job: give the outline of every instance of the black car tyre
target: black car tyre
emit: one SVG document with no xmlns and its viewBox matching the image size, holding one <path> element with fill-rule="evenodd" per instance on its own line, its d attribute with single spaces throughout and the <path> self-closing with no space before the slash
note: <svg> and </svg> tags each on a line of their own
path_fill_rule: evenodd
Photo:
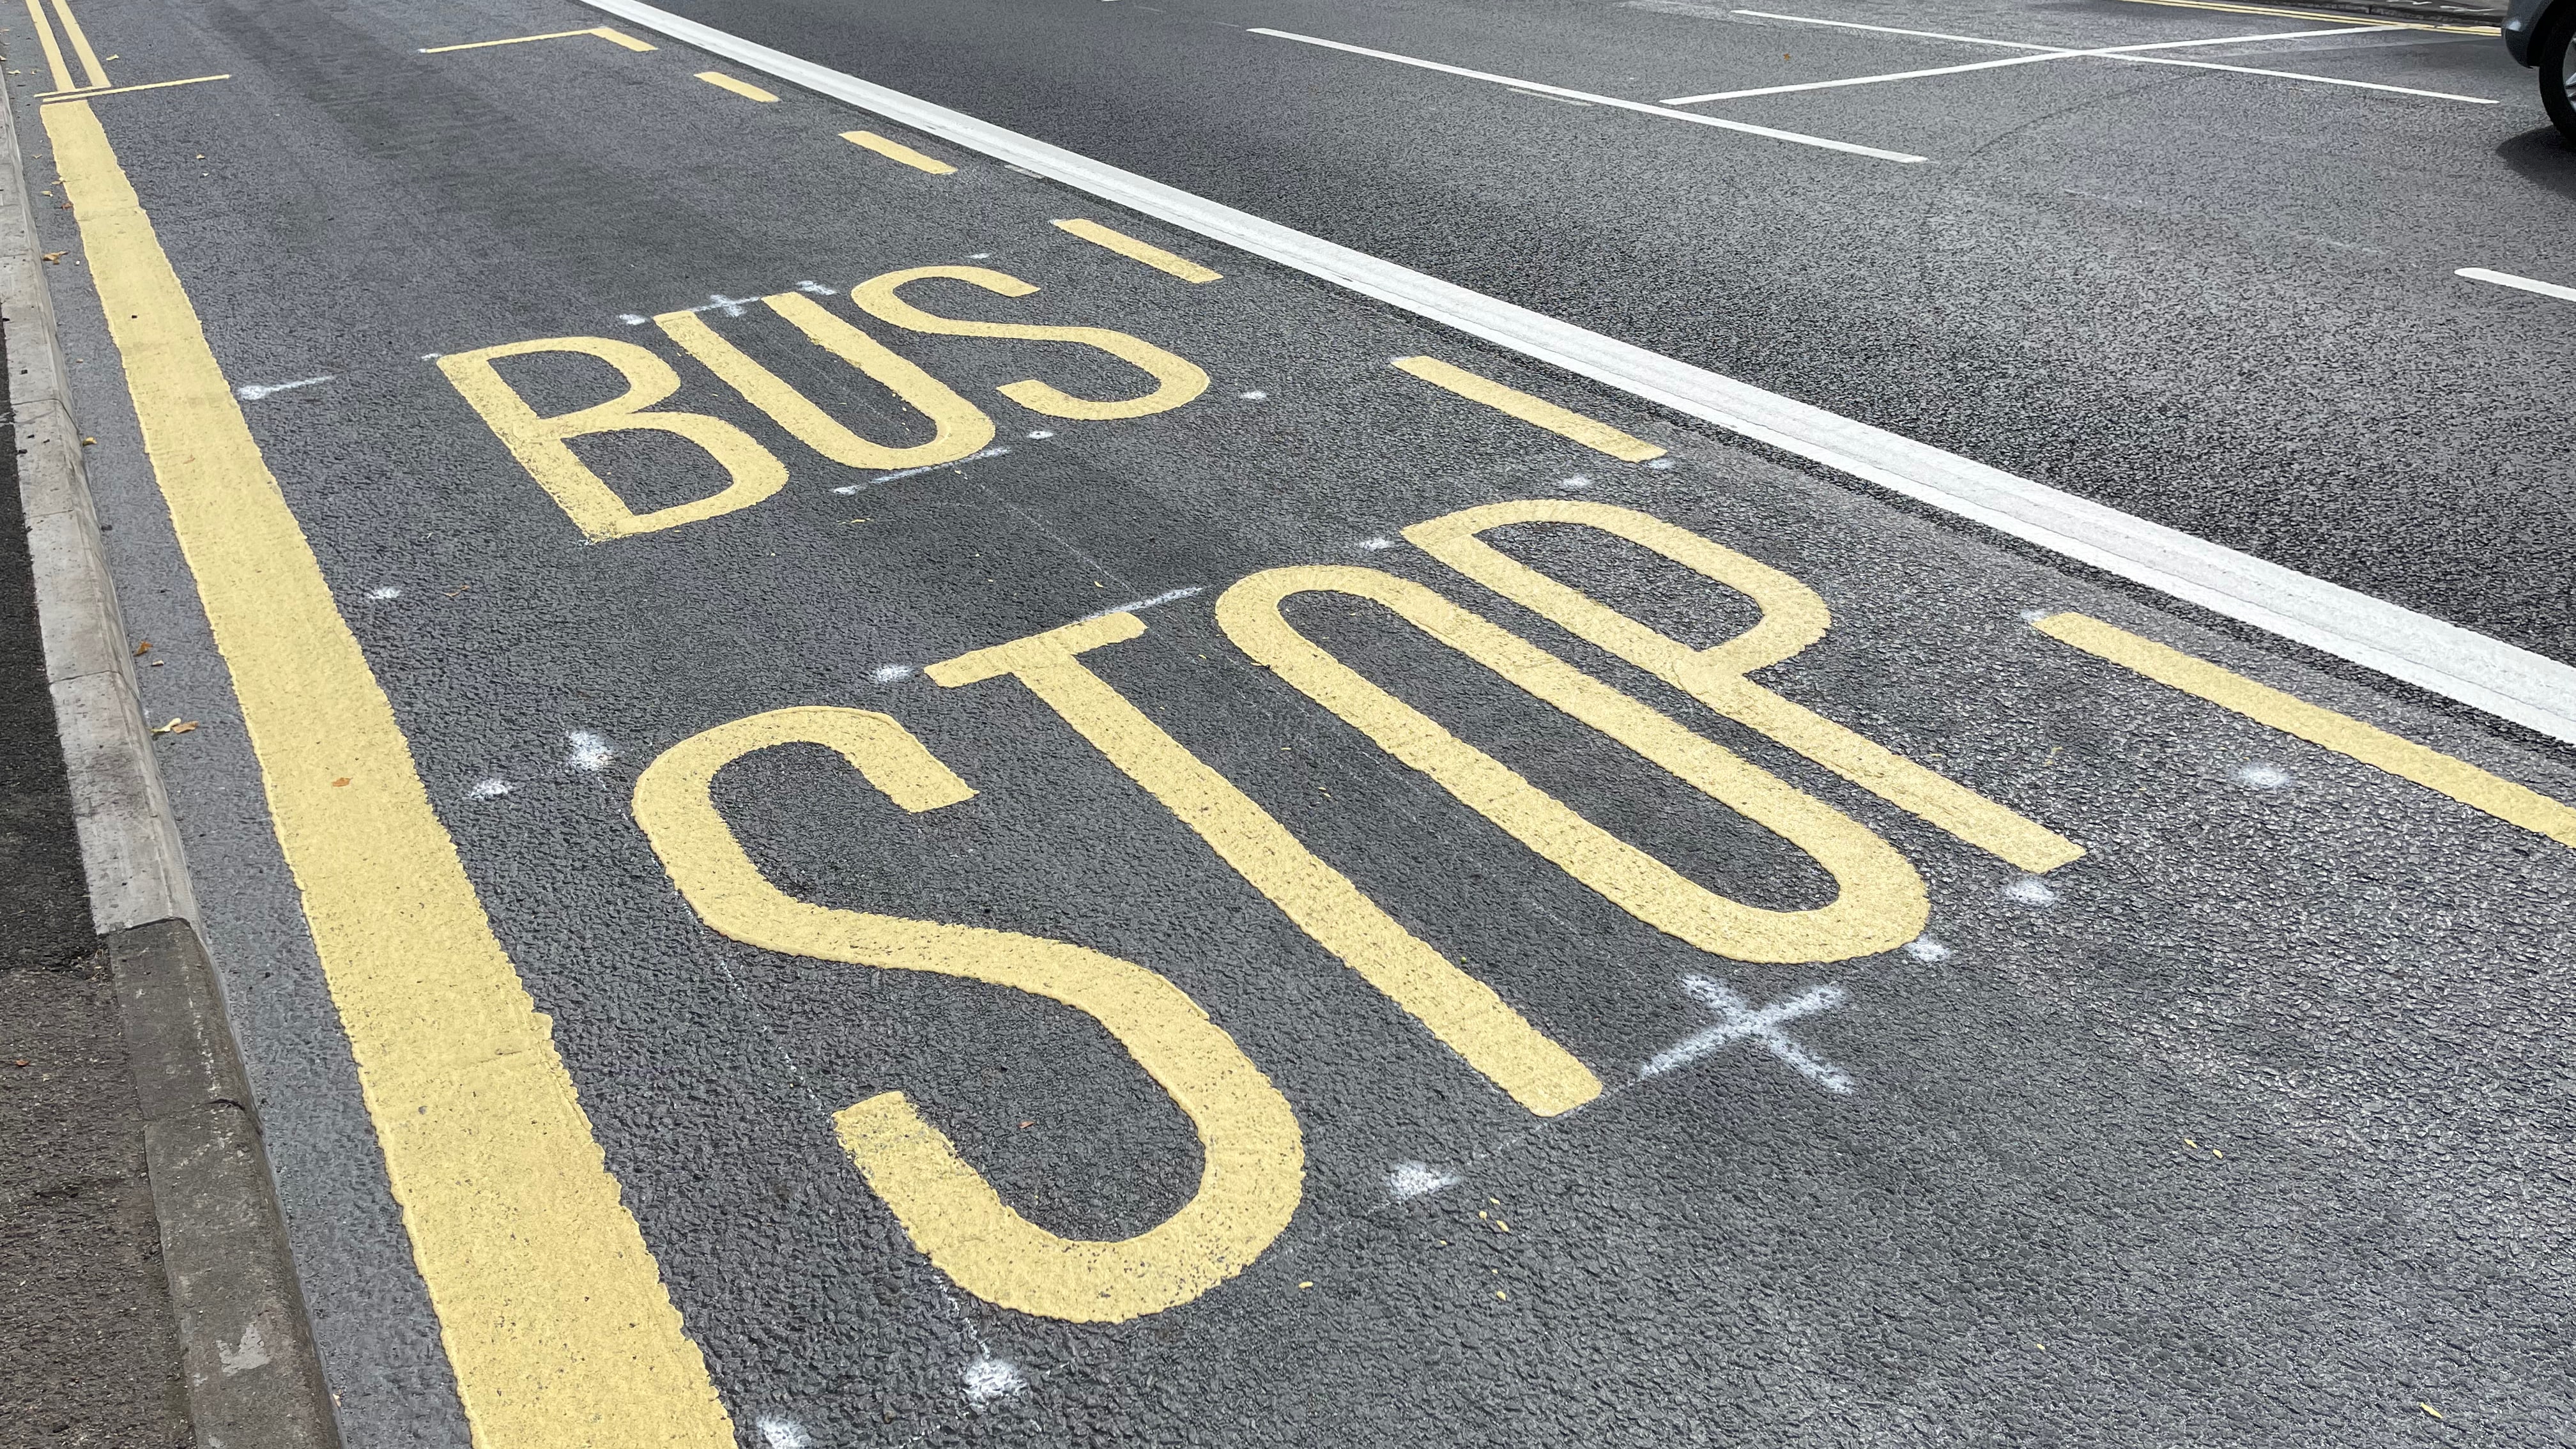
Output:
<svg viewBox="0 0 2576 1449">
<path fill-rule="evenodd" d="M 2576 55 L 2571 55 L 2571 43 L 2576 41 L 2576 0 L 2561 0 L 2545 22 L 2546 28 L 2535 38 L 2533 53 L 2545 108 L 2553 123 L 2570 144 L 2576 144 Z"/>
</svg>

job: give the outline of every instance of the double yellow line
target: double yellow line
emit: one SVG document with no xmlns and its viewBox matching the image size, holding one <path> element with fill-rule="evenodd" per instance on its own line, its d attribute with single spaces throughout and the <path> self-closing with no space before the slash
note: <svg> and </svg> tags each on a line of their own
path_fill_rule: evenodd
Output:
<svg viewBox="0 0 2576 1449">
<path fill-rule="evenodd" d="M 53 7 L 60 17 L 62 34 L 67 37 L 86 77 L 85 82 L 76 85 L 64 54 L 62 43 L 46 10 L 44 0 L 26 0 L 27 8 L 34 25 L 57 92 L 110 89 L 110 84 L 94 48 L 73 13 L 67 0 L 53 0 Z"/>
</svg>

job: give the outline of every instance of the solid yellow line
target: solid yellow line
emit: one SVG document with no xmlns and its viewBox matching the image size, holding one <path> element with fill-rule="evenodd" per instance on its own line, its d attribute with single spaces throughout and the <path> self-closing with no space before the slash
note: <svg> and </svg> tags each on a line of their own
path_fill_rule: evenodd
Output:
<svg viewBox="0 0 2576 1449">
<path fill-rule="evenodd" d="M 2509 823 L 2576 848 L 2576 809 L 2484 770 L 2088 616 L 2063 612 L 2039 621 L 2035 627 L 2050 637 L 2237 713 L 2438 792 Z"/>
<path fill-rule="evenodd" d="M 1221 279 L 1221 273 L 1086 219 L 1054 220 L 1053 225 L 1077 237 L 1191 283 L 1203 283 Z"/>
<path fill-rule="evenodd" d="M 696 77 L 709 84 L 759 102 L 772 103 L 779 99 L 775 94 L 719 72 L 708 71 L 697 73 Z"/>
<path fill-rule="evenodd" d="M 601 37 L 632 51 L 644 52 L 655 50 L 655 46 L 608 27 L 596 27 L 426 48 L 417 53 L 434 54 L 583 36 Z"/>
<path fill-rule="evenodd" d="M 2352 25 L 2377 29 L 2395 28 L 2493 37 L 2502 34 L 2498 27 L 2405 21 L 2369 15 L 2339 14 L 2276 7 L 2220 3 L 2216 0 L 2129 0 L 2131 2 L 2241 14 L 2257 15 Z"/>
<path fill-rule="evenodd" d="M 52 25 L 40 0 L 25 0 L 37 33 L 40 45 L 50 70 L 57 91 L 67 91 L 75 88 L 75 83 L 63 56 Z"/>
<path fill-rule="evenodd" d="M 80 61 L 87 78 L 87 87 L 94 89 L 104 89 L 110 85 L 94 50 L 66 0 L 54 0 L 54 6 L 61 19 L 64 32 Z"/>
<path fill-rule="evenodd" d="M 90 105 L 75 100 L 41 110 L 152 464 L 235 691 L 283 856 L 299 887 L 310 934 L 354 1055 L 361 1087 L 478 1449 L 561 1449 L 612 1444 L 731 1449 L 737 1439 L 597 1143 L 550 1032 L 500 945 L 425 791 L 406 740 L 233 396 L 194 310 Z"/>
<path fill-rule="evenodd" d="M 232 78 L 230 72 L 171 81 L 112 87 L 97 90 L 87 89 L 76 89 L 68 91 L 40 93 L 38 97 L 41 103 L 50 104 L 68 100 L 85 100 L 100 96 L 173 87 Z"/>
<path fill-rule="evenodd" d="M 892 140 L 864 130 L 840 133 L 843 139 L 905 165 L 935 175 L 953 174 L 958 168 Z"/>
<path fill-rule="evenodd" d="M 1421 356 L 1393 359 L 1393 366 L 1428 382 L 1599 451 L 1627 461 L 1640 462 L 1663 455 L 1666 450 L 1603 423 L 1430 357 Z"/>
<path fill-rule="evenodd" d="M 106 89 L 110 85 L 96 54 L 67 0 L 53 0 L 54 9 L 58 14 L 66 37 L 80 61 L 87 78 L 85 89 Z"/>
</svg>

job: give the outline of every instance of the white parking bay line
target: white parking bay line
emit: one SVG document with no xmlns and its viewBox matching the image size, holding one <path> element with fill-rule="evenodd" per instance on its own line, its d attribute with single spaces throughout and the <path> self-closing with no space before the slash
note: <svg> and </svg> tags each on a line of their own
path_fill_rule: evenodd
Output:
<svg viewBox="0 0 2576 1449">
<path fill-rule="evenodd" d="M 1305 35 L 1258 27 L 1248 30 L 1252 34 L 1292 41 L 1497 84 L 1522 91 L 1587 102 L 1804 145 L 1902 163 L 1922 163 L 1926 157 L 1672 109 L 1665 106 L 1543 84 Z"/>
<path fill-rule="evenodd" d="M 2516 289 L 2564 300 L 2576 301 L 2576 288 L 2481 268 L 2459 268 L 2455 274 L 2461 277 Z"/>
<path fill-rule="evenodd" d="M 2058 58 L 2063 55 L 2097 55 L 2127 63 L 2161 65 L 2235 73 L 2473 104 L 2498 105 L 2494 99 L 2307 73 L 2253 67 L 2135 52 L 2153 47 L 2115 47 L 2105 51 L 2067 50 L 2059 47 L 1816 17 L 1737 9 L 1735 15 L 1825 27 L 1948 41 L 2048 54 L 2038 58 Z M 2294 33 L 2299 36 L 2357 34 L 2428 27 L 2398 23 L 2371 23 L 2358 20 L 2337 30 Z M 2188 43 L 2196 46 L 2293 37 L 2288 35 L 2234 37 Z M 1692 99 L 1721 99 L 1745 92 Z M 2146 0 L 2150 3 L 2176 3 L 2180 0 Z"/>
<path fill-rule="evenodd" d="M 2328 30 L 2311 30 L 2263 35 L 2237 36 L 2083 49 L 2063 49 L 2017 46 L 2037 53 L 1953 66 L 1671 98 L 1665 104 L 1678 106 L 1725 100 L 1890 82 L 2084 57 L 2128 57 L 2143 52 L 2222 45 L 2254 41 L 2292 39 L 2356 33 L 2351 27 Z"/>
<path fill-rule="evenodd" d="M 594 8 L 745 66 L 1530 358 L 1832 468 L 1920 503 L 2569 742 L 2576 743 L 2576 668 L 2453 625 L 1892 433 L 1370 256 L 952 110 L 795 57 L 635 0 L 584 0 Z"/>
</svg>

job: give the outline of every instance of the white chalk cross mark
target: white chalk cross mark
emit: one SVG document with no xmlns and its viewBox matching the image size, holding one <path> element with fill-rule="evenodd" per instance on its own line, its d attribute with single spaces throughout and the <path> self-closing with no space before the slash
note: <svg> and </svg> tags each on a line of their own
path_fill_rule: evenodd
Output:
<svg viewBox="0 0 2576 1449">
<path fill-rule="evenodd" d="M 1789 1037 L 1782 1029 L 1785 1023 L 1839 1006 L 1849 998 L 1842 987 L 1830 984 L 1814 987 L 1786 1000 L 1755 1009 L 1739 993 L 1711 978 L 1696 975 L 1683 978 L 1682 989 L 1718 1014 L 1719 1022 L 1664 1050 L 1640 1067 L 1640 1078 L 1656 1077 L 1687 1065 L 1734 1041 L 1750 1038 L 1819 1087 L 1831 1093 L 1850 1094 L 1857 1086 L 1849 1075 Z"/>
</svg>

